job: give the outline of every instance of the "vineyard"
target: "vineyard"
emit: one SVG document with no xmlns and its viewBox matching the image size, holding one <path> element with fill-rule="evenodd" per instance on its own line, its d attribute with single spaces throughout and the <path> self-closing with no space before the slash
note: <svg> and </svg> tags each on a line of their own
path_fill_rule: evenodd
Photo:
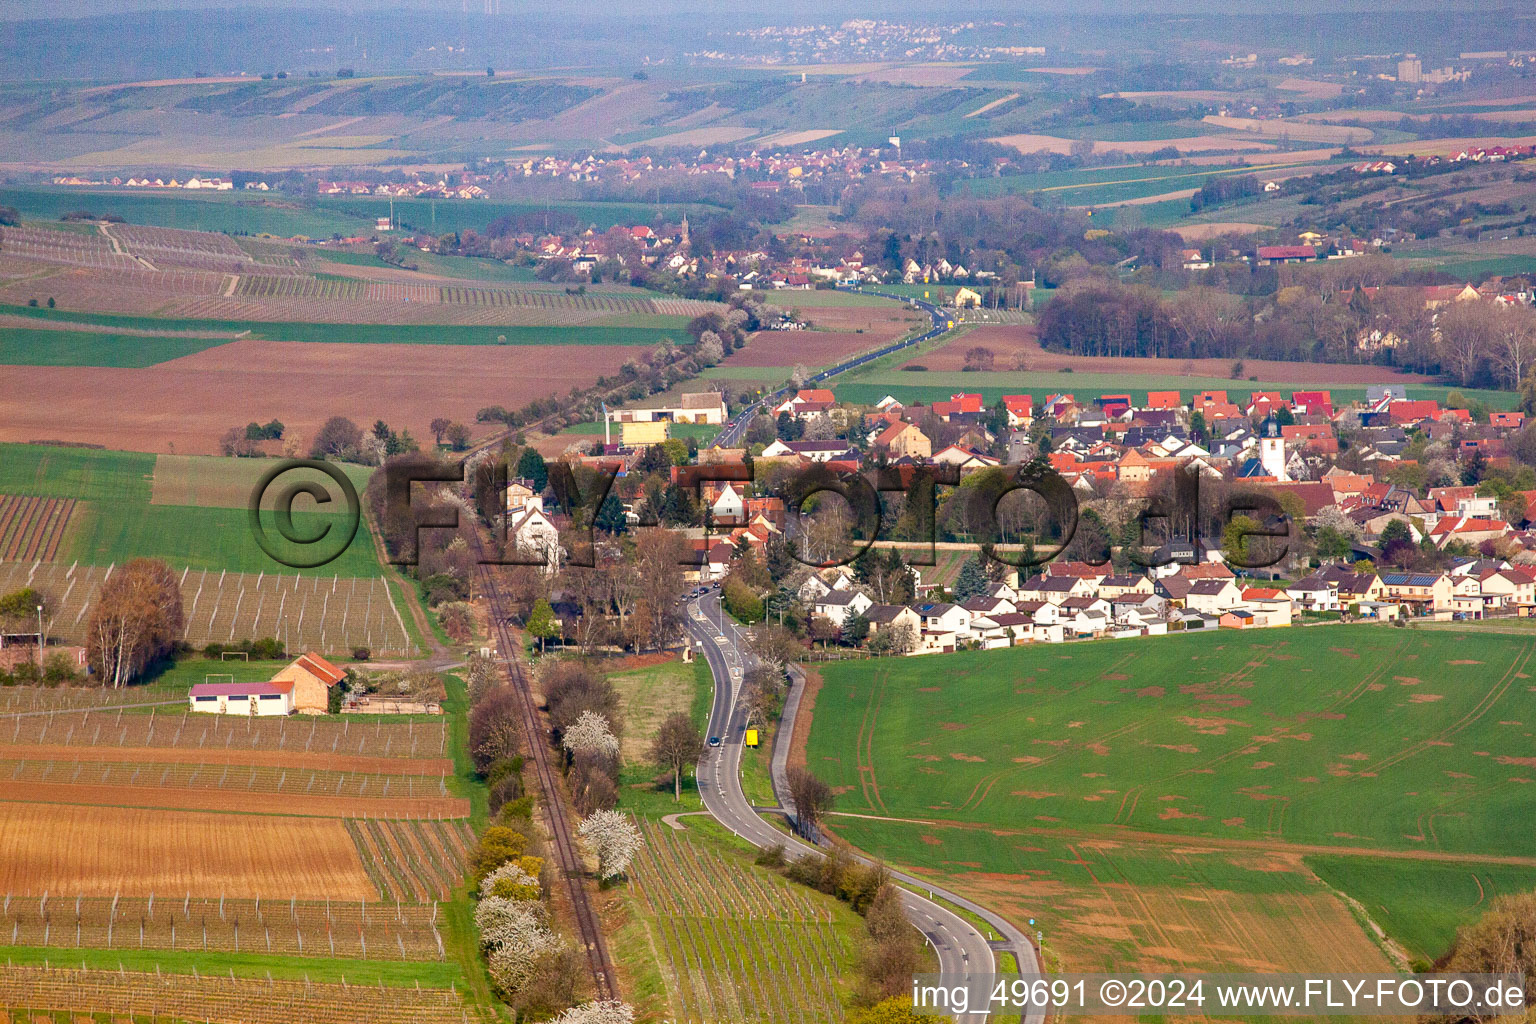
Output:
<svg viewBox="0 0 1536 1024">
<path fill-rule="evenodd" d="M 0 759 L 0 778 L 13 783 L 55 783 L 104 787 L 152 786 L 175 789 L 216 790 L 227 793 L 263 793 L 382 800 L 392 797 L 407 800 L 449 797 L 443 777 L 318 770 L 291 770 L 280 766 L 191 763 L 117 762 L 98 763 Z"/>
<path fill-rule="evenodd" d="M 57 552 L 75 505 L 74 499 L 0 495 L 0 561 L 21 560 L 51 560 Z"/>
<path fill-rule="evenodd" d="M 328 582 L 323 577 L 184 569 L 180 576 L 187 642 L 198 647 L 275 635 L 290 650 L 345 652 L 356 646 L 368 646 L 375 657 L 414 657 L 417 652 L 389 595 L 388 583 L 381 578 L 334 577 Z M 0 594 L 31 585 L 45 596 L 49 617 L 45 624 L 49 634 L 75 644 L 83 642 L 86 617 L 98 589 L 114 569 L 46 562 L 0 561 Z M 58 539 L 49 541 L 56 550 Z"/>
<path fill-rule="evenodd" d="M 849 974 L 852 953 L 849 935 L 830 911 L 819 908 L 807 893 L 769 872 L 734 863 L 666 827 L 646 825 L 646 843 L 631 872 L 646 907 L 646 923 L 661 954 L 674 1020 L 681 1022 L 750 1021 L 820 1023 L 845 1019 L 837 980 Z"/>
<path fill-rule="evenodd" d="M 10 1021 L 31 1024 L 77 1024 L 104 1013 L 125 1024 L 200 1022 L 207 1024 L 381 1024 L 463 1024 L 483 1018 L 466 1007 L 454 990 L 334 984 L 227 977 L 58 968 L 12 965 L 0 972 L 0 1006 L 10 1012 Z"/>
<path fill-rule="evenodd" d="M 345 824 L 371 881 L 378 887 L 380 900 L 423 902 L 447 898 L 464 879 L 469 851 L 475 839 L 467 820 L 442 821 L 426 820 L 385 820 L 369 819 L 347 819 Z"/>
<path fill-rule="evenodd" d="M 400 960 L 440 960 L 446 958 L 438 928 L 441 914 L 436 903 L 381 905 L 344 901 L 242 899 L 171 894 L 140 896 L 18 896 L 8 893 L 0 898 L 0 942 L 12 946 L 215 951 L 313 957 Z"/>
<path fill-rule="evenodd" d="M 184 711 L 172 714 L 125 713 L 121 708 L 12 715 L 12 729 L 0 725 L 0 743 L 92 749 L 77 756 L 82 759 L 123 758 L 121 751 L 99 751 L 104 747 L 210 751 L 271 752 L 283 755 L 273 762 L 320 768 L 329 757 L 363 756 L 371 764 L 401 761 L 402 766 L 388 774 L 444 774 L 448 730 L 442 721 L 358 722 L 353 719 L 315 716 L 260 718 L 246 716 L 195 714 Z"/>
</svg>

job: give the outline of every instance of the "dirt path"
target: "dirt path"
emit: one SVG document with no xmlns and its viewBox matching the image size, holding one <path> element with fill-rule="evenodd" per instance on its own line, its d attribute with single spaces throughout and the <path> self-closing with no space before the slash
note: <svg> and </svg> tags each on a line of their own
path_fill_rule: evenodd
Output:
<svg viewBox="0 0 1536 1024">
<path fill-rule="evenodd" d="M 1398 850 L 1249 839 L 1174 835 L 1114 827 L 1097 832 L 1069 828 L 1032 827 L 1022 831 L 1030 835 L 1068 840 L 1087 846 L 1102 843 L 1129 845 L 1142 844 L 1182 847 L 1191 851 L 1240 850 L 1292 856 L 1315 855 L 1358 856 L 1384 859 L 1532 867 L 1536 867 L 1536 857 L 1420 850 Z M 941 822 L 935 826 L 998 832 L 998 826 L 972 822 Z"/>
</svg>

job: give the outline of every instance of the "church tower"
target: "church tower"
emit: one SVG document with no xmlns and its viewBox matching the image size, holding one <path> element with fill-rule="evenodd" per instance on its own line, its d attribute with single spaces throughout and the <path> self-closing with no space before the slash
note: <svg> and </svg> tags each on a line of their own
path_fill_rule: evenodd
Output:
<svg viewBox="0 0 1536 1024">
<path fill-rule="evenodd" d="M 1272 477 L 1280 482 L 1289 482 L 1290 478 L 1287 472 L 1287 458 L 1280 423 L 1271 415 L 1261 426 L 1260 439 L 1260 463 L 1266 475 Z"/>
</svg>

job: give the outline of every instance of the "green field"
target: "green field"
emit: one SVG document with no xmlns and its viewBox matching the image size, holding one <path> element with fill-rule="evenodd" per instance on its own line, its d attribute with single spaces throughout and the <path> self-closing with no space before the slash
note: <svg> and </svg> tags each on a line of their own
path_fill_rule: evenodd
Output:
<svg viewBox="0 0 1536 1024">
<path fill-rule="evenodd" d="M 419 272 L 460 279 L 479 280 L 501 283 L 531 283 L 537 280 L 532 267 L 510 265 L 494 259 L 439 255 L 416 251 L 410 253 L 408 262 L 415 264 Z M 347 265 L 399 269 L 371 253 L 318 249 L 312 253 L 319 261 Z"/>
<path fill-rule="evenodd" d="M 293 572 L 268 556 L 254 539 L 240 493 L 250 493 L 240 476 L 253 483 L 276 464 L 273 460 L 168 460 L 183 493 L 207 492 L 207 505 L 179 505 L 154 502 L 155 455 L 60 447 L 0 444 L 0 494 L 78 498 L 57 561 L 105 566 L 142 556 L 161 558 L 174 567 L 256 573 Z M 370 577 L 380 572 L 366 521 L 340 556 L 326 565 L 300 571 L 307 575 Z M 318 512 L 311 498 L 299 497 L 294 505 L 294 533 L 313 536 L 325 529 L 344 531 L 349 523 L 343 515 Z M 267 514 L 262 519 L 280 554 L 300 555 L 303 549 L 285 542 Z M 349 466 L 349 476 L 360 480 L 358 470 Z"/>
<path fill-rule="evenodd" d="M 669 426 L 669 436 L 677 438 L 695 438 L 701 441 L 712 440 L 721 428 L 714 425 L 702 424 L 674 423 Z M 589 421 L 565 427 L 560 433 L 586 436 L 601 437 L 605 431 L 601 421 Z M 612 436 L 617 440 L 621 433 L 621 425 L 615 424 L 612 428 Z"/>
<path fill-rule="evenodd" d="M 373 223 L 329 209 L 321 209 L 304 200 L 279 197 L 254 197 L 249 194 L 200 195 L 195 196 L 135 191 L 60 189 L 0 189 L 0 205 L 15 206 L 25 217 L 54 221 L 66 212 L 87 211 L 98 215 L 115 214 L 132 224 L 238 234 L 269 234 L 279 236 L 329 237 L 334 234 L 351 235 L 370 230 Z"/>
<path fill-rule="evenodd" d="M 196 194 L 101 188 L 0 188 L 0 205 L 14 206 L 30 219 L 53 220 L 72 210 L 119 215 L 131 224 L 239 234 L 318 238 L 373 234 L 375 219 L 390 213 L 390 200 L 384 197 L 294 197 L 252 193 Z M 492 200 L 394 199 L 393 210 L 402 228 L 438 234 L 469 230 L 483 231 L 491 222 L 503 217 L 572 216 L 602 232 L 615 225 L 650 224 L 660 218 L 675 221 L 686 212 L 693 217 L 717 209 L 704 204 L 657 204 L 566 201 L 536 202 L 501 202 Z"/>
<path fill-rule="evenodd" d="M 83 330 L 39 330 L 24 328 L 0 327 L 0 364 L 16 366 L 79 366 L 144 368 L 224 344 L 230 339 L 100 333 Z"/>
<path fill-rule="evenodd" d="M 1001 887 L 1000 896 L 1033 908 L 1030 881 L 1073 883 L 1069 865 L 1090 848 L 1115 860 L 1114 878 L 1128 885 L 1194 885 L 1236 895 L 1263 893 L 1265 885 L 1316 885 L 1300 858 L 1322 854 L 1357 865 L 1352 870 L 1318 869 L 1347 893 L 1355 876 L 1374 879 L 1357 897 L 1381 909 L 1380 924 L 1408 948 L 1437 956 L 1450 929 L 1474 912 L 1451 899 L 1424 904 L 1400 869 L 1495 870 L 1501 886 L 1536 884 L 1536 840 L 1528 826 L 1536 695 L 1527 673 L 1536 644 L 1522 636 L 1484 634 L 1472 649 L 1453 631 L 1400 630 L 1381 626 L 1330 626 L 1017 648 L 991 652 L 825 665 L 807 762 L 838 791 L 838 811 L 908 820 L 911 824 L 834 817 L 836 831 L 875 854 L 949 875 L 974 888 Z"/>
<path fill-rule="evenodd" d="M 1153 165 L 1134 165 L 1108 168 L 1079 169 L 989 178 L 962 179 L 956 182 L 955 192 L 982 197 L 1039 192 L 1058 197 L 1069 205 L 1095 204 L 1122 201 L 1200 186 L 1206 178 L 1255 173 L 1254 167 L 1188 167 Z"/>
<path fill-rule="evenodd" d="M 1015 373 L 911 372 L 892 369 L 861 370 L 842 378 L 833 378 L 831 385 L 841 401 L 870 405 L 889 393 L 906 404 L 946 400 L 955 392 L 982 393 L 989 404 L 1005 394 L 1032 394 L 1037 402 L 1049 394 L 1068 393 L 1082 400 L 1105 394 L 1131 394 L 1133 402 L 1144 402 L 1147 390 L 1175 390 L 1187 395 L 1214 389 L 1245 396 L 1251 391 L 1274 390 L 1285 392 L 1318 389 L 1320 385 L 1171 375 L 1076 373 Z M 1470 401 L 1482 401 L 1497 409 L 1513 409 L 1519 401 L 1516 393 L 1412 384 L 1405 389 L 1413 397 L 1442 399 L 1452 391 L 1459 391 Z M 1362 385 L 1348 386 L 1327 386 L 1336 404 L 1364 399 L 1367 389 Z"/>
<path fill-rule="evenodd" d="M 379 344 L 497 345 L 504 336 L 508 345 L 655 345 L 666 339 L 679 340 L 685 336 L 686 318 L 642 313 L 648 319 L 639 326 L 631 325 L 636 314 L 615 314 L 622 325 L 540 326 L 505 326 L 296 323 L 199 319 L 172 319 L 0 305 L 0 312 L 42 320 L 97 325 L 108 331 L 105 339 L 124 338 L 123 344 L 146 347 L 142 362 L 127 361 L 133 353 L 117 353 L 109 340 L 92 341 L 91 331 L 64 332 L 20 329 L 0 329 L 0 355 L 10 351 L 3 339 L 11 334 L 51 336 L 68 333 L 77 337 L 60 341 L 73 346 L 60 352 L 79 355 L 79 361 L 42 362 L 47 353 L 46 343 L 17 343 L 16 351 L 22 355 L 37 352 L 30 365 L 145 366 L 225 343 L 229 340 L 123 336 L 109 334 L 112 329 L 249 333 L 250 337 L 277 341 Z M 88 358 L 125 360 L 114 362 L 86 362 Z"/>
<path fill-rule="evenodd" d="M 784 308 L 851 307 L 890 306 L 890 300 L 843 290 L 819 289 L 783 289 L 754 292 L 753 296 Z"/>
</svg>

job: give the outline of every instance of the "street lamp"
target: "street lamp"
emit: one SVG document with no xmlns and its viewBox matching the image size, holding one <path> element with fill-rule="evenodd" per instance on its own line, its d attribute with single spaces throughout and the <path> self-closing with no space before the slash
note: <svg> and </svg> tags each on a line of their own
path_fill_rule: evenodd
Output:
<svg viewBox="0 0 1536 1024">
<path fill-rule="evenodd" d="M 43 606 L 40 604 L 36 606 L 38 618 L 38 665 L 40 669 L 43 664 L 43 639 L 42 620 Z"/>
</svg>

